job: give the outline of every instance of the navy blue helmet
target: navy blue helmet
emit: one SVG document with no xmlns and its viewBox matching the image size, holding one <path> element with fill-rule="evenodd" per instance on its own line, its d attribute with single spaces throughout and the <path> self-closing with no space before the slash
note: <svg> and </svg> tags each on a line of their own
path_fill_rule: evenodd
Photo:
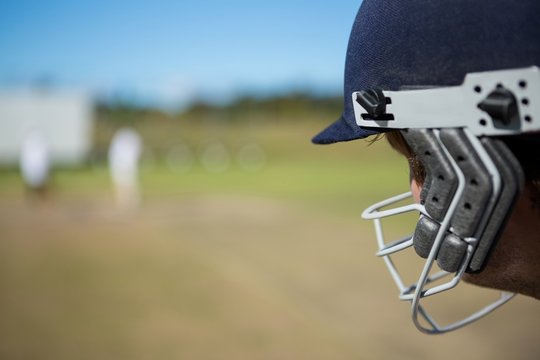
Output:
<svg viewBox="0 0 540 360">
<path fill-rule="evenodd" d="M 511 299 L 514 294 L 505 292 L 494 302 L 460 320 L 442 326 L 433 318 L 422 303 L 424 298 L 455 288 L 465 273 L 482 272 L 523 188 L 524 175 L 520 162 L 501 139 L 538 133 L 540 126 L 540 1 L 471 0 L 364 0 L 361 6 L 351 31 L 346 57 L 344 85 L 344 109 L 341 117 L 312 139 L 315 144 L 326 144 L 363 138 L 376 134 L 398 130 L 406 143 L 422 164 L 426 172 L 419 201 L 403 205 L 403 201 L 411 197 L 410 191 L 375 204 L 364 211 L 363 217 L 374 221 L 379 249 L 378 253 L 384 260 L 399 290 L 399 299 L 411 302 L 413 321 L 420 330 L 429 333 L 440 333 L 456 329 L 478 319 Z M 385 240 L 380 222 L 387 217 L 410 212 L 419 214 L 413 233 L 390 243 Z M 391 257 L 410 247 L 426 261 L 418 280 L 410 285 L 405 284 Z"/>
</svg>

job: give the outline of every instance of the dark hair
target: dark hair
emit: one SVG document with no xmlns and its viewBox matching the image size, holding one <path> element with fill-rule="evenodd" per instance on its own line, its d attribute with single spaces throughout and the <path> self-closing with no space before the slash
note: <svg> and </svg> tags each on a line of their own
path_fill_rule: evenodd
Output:
<svg viewBox="0 0 540 360">
<path fill-rule="evenodd" d="M 384 135 L 391 146 L 394 149 L 406 157 L 408 161 L 410 170 L 410 177 L 420 184 L 424 182 L 426 174 L 424 166 L 408 145 L 403 136 L 399 130 L 395 130 L 385 133 Z"/>
</svg>

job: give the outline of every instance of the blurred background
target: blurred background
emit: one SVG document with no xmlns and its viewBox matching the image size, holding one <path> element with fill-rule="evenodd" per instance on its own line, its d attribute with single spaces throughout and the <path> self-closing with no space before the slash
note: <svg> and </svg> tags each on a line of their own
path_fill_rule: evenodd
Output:
<svg viewBox="0 0 540 360">
<path fill-rule="evenodd" d="M 452 334 L 431 337 L 418 333 L 410 321 L 408 305 L 397 300 L 397 293 L 382 262 L 374 256 L 376 246 L 371 224 L 360 219 L 360 212 L 371 203 L 406 190 L 408 176 L 406 163 L 383 142 L 355 142 L 324 146 L 313 146 L 309 139 L 341 114 L 341 85 L 348 34 L 361 1 L 179 1 L 0 1 L 0 359 L 388 359 L 392 358 L 447 359 L 459 357 L 537 359 L 539 352 L 540 306 L 533 300 L 521 296 L 482 321 Z M 439 312 L 448 318 L 484 299 L 483 293 L 440 302 Z M 397 223 L 389 235 L 399 235 L 405 224 Z"/>
</svg>

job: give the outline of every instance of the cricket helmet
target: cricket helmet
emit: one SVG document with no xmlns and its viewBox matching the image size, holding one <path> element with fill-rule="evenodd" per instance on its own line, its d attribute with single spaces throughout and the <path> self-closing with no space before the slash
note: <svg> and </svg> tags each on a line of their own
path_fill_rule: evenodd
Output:
<svg viewBox="0 0 540 360">
<path fill-rule="evenodd" d="M 346 58 L 344 89 L 344 109 L 342 117 L 312 139 L 315 144 L 326 144 L 363 138 L 392 130 L 400 130 L 407 144 L 422 163 L 426 171 L 420 202 L 391 208 L 395 204 L 411 196 L 409 192 L 373 205 L 364 211 L 363 218 L 374 220 L 379 250 L 400 291 L 400 299 L 411 302 L 414 323 L 423 332 L 440 333 L 456 329 L 478 319 L 509 300 L 514 294 L 503 292 L 498 300 L 461 320 L 440 326 L 421 303 L 424 298 L 452 289 L 458 284 L 465 272 L 482 272 L 523 187 L 524 177 L 520 164 L 501 138 L 540 132 L 540 1 L 483 0 L 479 1 L 456 0 L 450 1 L 364 0 L 361 6 L 351 32 Z M 405 285 L 390 256 L 409 248 L 414 248 L 417 254 L 426 259 L 418 281 L 410 285 Z M 413 234 L 389 243 L 384 240 L 381 219 L 409 212 L 419 213 L 419 217 Z"/>
</svg>

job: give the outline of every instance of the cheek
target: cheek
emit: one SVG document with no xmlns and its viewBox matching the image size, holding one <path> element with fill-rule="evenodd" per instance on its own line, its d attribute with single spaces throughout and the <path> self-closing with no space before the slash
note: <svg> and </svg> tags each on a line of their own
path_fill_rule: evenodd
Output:
<svg viewBox="0 0 540 360">
<path fill-rule="evenodd" d="M 420 195 L 422 188 L 422 187 L 416 180 L 412 179 L 410 185 L 411 191 L 414 199 L 416 203 L 420 203 Z"/>
</svg>

